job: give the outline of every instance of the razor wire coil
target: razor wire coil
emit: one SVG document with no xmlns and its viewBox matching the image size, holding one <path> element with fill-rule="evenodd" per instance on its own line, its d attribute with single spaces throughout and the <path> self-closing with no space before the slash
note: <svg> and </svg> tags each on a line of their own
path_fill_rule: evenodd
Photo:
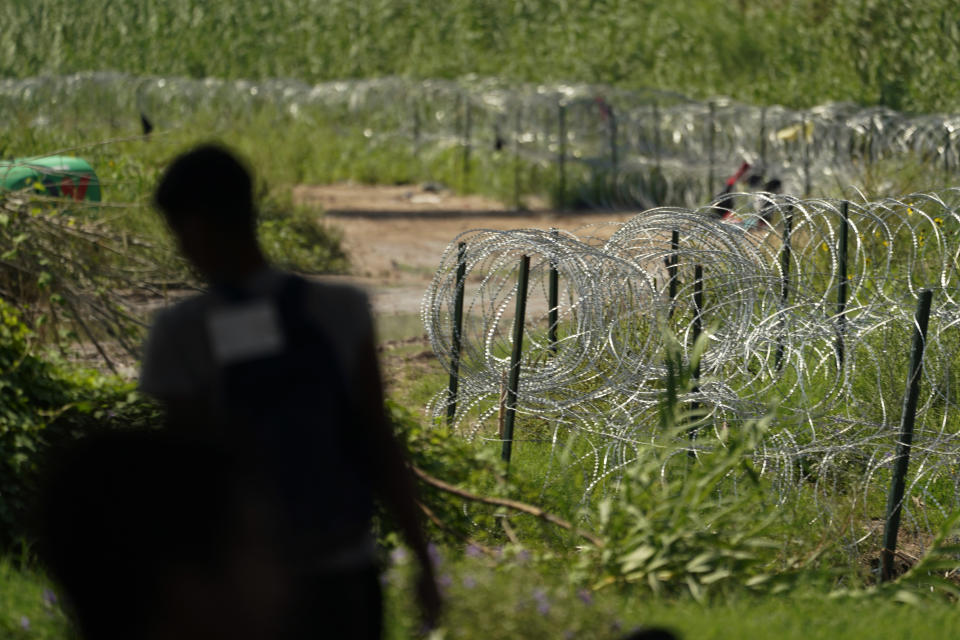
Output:
<svg viewBox="0 0 960 640">
<path fill-rule="evenodd" d="M 370 145 L 393 144 L 405 146 L 412 155 L 440 154 L 452 148 L 469 148 L 473 159 L 495 166 L 511 155 L 537 167 L 555 167 L 562 152 L 570 172 L 578 172 L 574 192 L 562 196 L 590 209 L 622 206 L 644 208 L 668 204 L 693 208 L 715 196 L 731 166 L 745 159 L 768 177 L 781 178 L 785 193 L 825 193 L 859 181 L 864 166 L 888 158 L 912 156 L 947 172 L 960 166 L 960 145 L 956 140 L 960 114 L 905 114 L 883 108 L 863 108 L 839 102 L 806 110 L 751 106 L 720 97 L 703 103 L 666 91 L 627 91 L 604 86 L 576 84 L 533 85 L 509 83 L 492 78 L 467 78 L 457 81 L 389 78 L 308 84 L 283 78 L 254 81 L 137 76 L 113 72 L 87 72 L 73 75 L 0 80 L 0 112 L 31 114 L 32 126 L 49 127 L 61 121 L 79 122 L 91 118 L 119 127 L 137 128 L 142 111 L 162 130 L 181 125 L 202 112 L 215 113 L 224 122 L 261 114 L 277 120 L 323 121 L 361 130 Z"/>
<path fill-rule="evenodd" d="M 727 221 L 717 220 L 714 207 L 653 209 L 620 224 L 595 225 L 573 232 L 526 229 L 510 231 L 476 230 L 460 235 L 448 248 L 422 302 L 423 321 L 435 353 L 449 372 L 458 242 L 465 242 L 464 326 L 459 365 L 460 390 L 453 425 L 468 437 L 498 440 L 495 424 L 510 362 L 518 264 L 522 255 L 530 256 L 530 282 L 514 440 L 548 442 L 553 460 L 576 438 L 578 456 L 552 467 L 548 477 L 582 473 L 586 492 L 609 490 L 642 448 L 657 443 L 667 341 L 674 335 L 688 361 L 692 347 L 694 265 L 703 266 L 704 322 L 709 336 L 697 388 L 680 399 L 702 407 L 712 428 L 722 430 L 765 415 L 776 398 L 776 425 L 754 454 L 756 464 L 784 499 L 803 478 L 825 491 L 843 469 L 857 468 L 865 478 L 888 472 L 893 455 L 906 375 L 906 362 L 917 296 L 923 287 L 934 291 L 914 445 L 913 489 L 929 506 L 942 510 L 960 506 L 955 470 L 960 462 L 959 381 L 952 368 L 960 353 L 957 281 L 960 276 L 960 190 L 848 204 L 847 299 L 841 324 L 838 298 L 843 202 L 761 194 L 737 194 L 742 204 Z M 547 341 L 547 278 L 552 265 L 559 273 L 558 338 L 554 346 Z M 440 419 L 450 401 L 445 390 L 434 397 L 427 410 Z M 676 296 L 669 298 L 670 260 L 676 255 Z M 788 217 L 790 252 L 784 251 Z M 692 440 L 687 448 L 707 446 Z"/>
</svg>

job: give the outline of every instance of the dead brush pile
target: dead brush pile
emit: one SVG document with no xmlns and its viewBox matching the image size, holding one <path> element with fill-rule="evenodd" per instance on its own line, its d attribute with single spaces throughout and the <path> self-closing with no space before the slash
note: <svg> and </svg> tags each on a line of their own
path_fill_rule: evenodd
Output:
<svg viewBox="0 0 960 640">
<path fill-rule="evenodd" d="M 110 369 L 117 371 L 105 345 L 109 343 L 136 358 L 146 322 L 136 306 L 145 300 L 165 297 L 168 287 L 183 288 L 191 278 L 186 267 L 169 249 L 111 227 L 105 216 L 99 214 L 110 205 L 69 202 L 24 192 L 0 193 L 0 297 L 17 307 L 42 338 L 57 342 L 81 340 L 90 342 Z"/>
</svg>

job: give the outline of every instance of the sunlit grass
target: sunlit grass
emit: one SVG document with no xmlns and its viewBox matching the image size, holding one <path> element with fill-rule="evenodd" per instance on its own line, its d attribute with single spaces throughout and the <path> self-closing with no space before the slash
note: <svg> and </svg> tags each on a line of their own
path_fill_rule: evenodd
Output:
<svg viewBox="0 0 960 640">
<path fill-rule="evenodd" d="M 278 0 L 267 5 L 250 1 L 198 4 L 189 0 L 115 2 L 90 0 L 79 13 L 69 0 L 39 0 L 35 2 L 6 2 L 0 9 L 0 76 L 19 77 L 100 69 L 206 77 L 251 78 L 293 77 L 309 81 L 394 75 L 451 78 L 473 73 L 526 81 L 573 81 L 675 90 L 698 96 L 729 95 L 744 101 L 802 106 L 833 100 L 878 104 L 909 111 L 955 110 L 960 97 L 953 71 L 960 65 L 957 28 L 951 0 L 925 0 L 913 3 L 784 2 L 758 3 L 693 0 L 683 3 L 570 1 L 560 5 L 546 0 L 494 3 L 427 1 Z"/>
</svg>

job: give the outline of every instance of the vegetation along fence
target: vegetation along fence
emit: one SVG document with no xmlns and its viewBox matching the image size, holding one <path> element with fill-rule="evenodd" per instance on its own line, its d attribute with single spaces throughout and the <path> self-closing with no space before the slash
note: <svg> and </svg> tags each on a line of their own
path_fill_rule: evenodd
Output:
<svg viewBox="0 0 960 640">
<path fill-rule="evenodd" d="M 909 154 L 950 172 L 960 161 L 957 136 L 960 115 L 909 115 L 882 108 L 862 108 L 847 104 L 831 104 L 804 111 L 747 105 L 720 98 L 705 103 L 663 91 L 625 91 L 604 86 L 511 84 L 488 78 L 425 81 L 394 78 L 308 84 L 293 80 L 237 81 L 133 76 L 109 71 L 63 76 L 0 80 L 0 112 L 9 123 L 24 118 L 29 126 L 48 127 L 98 122 L 129 131 L 138 129 L 142 112 L 161 130 L 184 125 L 199 114 L 214 114 L 225 121 L 264 113 L 279 123 L 288 119 L 322 123 L 365 136 L 371 144 L 399 145 L 421 160 L 440 153 L 452 154 L 462 183 L 485 179 L 481 170 L 494 162 L 508 171 L 514 165 L 514 192 L 518 205 L 523 191 L 541 189 L 559 205 L 585 207 L 677 205 L 695 208 L 713 197 L 742 160 L 756 165 L 768 177 L 780 177 L 786 193 L 804 195 L 843 192 L 872 163 Z M 533 186 L 520 168 L 532 164 L 543 169 Z"/>
<path fill-rule="evenodd" d="M 819 494 L 857 477 L 864 487 L 884 487 L 891 477 L 900 427 L 917 304 L 926 289 L 932 296 L 915 416 L 906 513 L 916 524 L 960 506 L 960 384 L 955 365 L 960 357 L 960 270 L 960 190 L 868 202 L 853 202 L 740 193 L 736 221 L 719 221 L 711 209 L 657 208 L 640 214 L 625 223 L 592 225 L 573 233 L 531 229 L 508 231 L 477 230 L 464 233 L 449 246 L 423 301 L 423 319 L 435 353 L 457 380 L 456 395 L 444 389 L 427 409 L 471 439 L 505 441 L 545 458 L 545 484 L 566 483 L 575 476 L 585 496 L 614 489 L 619 475 L 646 447 L 666 444 L 659 411 L 672 346 L 689 362 L 698 332 L 708 336 L 694 384 L 681 390 L 680 401 L 705 413 L 699 428 L 719 437 L 689 439 L 676 451 L 694 455 L 723 441 L 723 433 L 773 411 L 773 426 L 754 455 L 755 466 L 782 502 L 804 485 Z M 515 432 L 504 432 L 506 417 L 516 421 Z M 525 305 L 516 305 L 517 291 L 527 291 Z"/>
</svg>

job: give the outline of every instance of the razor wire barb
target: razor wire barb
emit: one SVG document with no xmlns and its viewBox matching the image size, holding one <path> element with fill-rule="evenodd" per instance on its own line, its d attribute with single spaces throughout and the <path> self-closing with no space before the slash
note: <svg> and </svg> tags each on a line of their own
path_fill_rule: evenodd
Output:
<svg viewBox="0 0 960 640">
<path fill-rule="evenodd" d="M 851 471 L 866 480 L 888 474 L 894 453 L 916 298 L 921 287 L 933 289 L 935 302 L 928 333 L 910 491 L 927 507 L 944 512 L 960 506 L 957 468 L 960 463 L 960 381 L 952 369 L 960 354 L 960 189 L 848 205 L 848 278 L 844 322 L 839 322 L 837 296 L 843 201 L 738 193 L 741 206 L 727 222 L 716 218 L 714 209 L 659 208 L 644 212 L 623 223 L 586 227 L 575 232 L 528 229 L 505 231 L 478 229 L 457 236 L 445 252 L 421 306 L 424 324 L 437 358 L 449 370 L 458 243 L 465 243 L 465 284 L 459 397 L 453 426 L 468 439 L 498 441 L 496 420 L 510 356 L 519 256 L 530 256 L 529 290 L 515 440 L 539 443 L 551 451 L 548 483 L 573 473 L 584 477 L 584 494 L 612 489 L 622 471 L 644 447 L 663 441 L 658 415 L 668 342 L 673 335 L 688 360 L 693 346 L 695 268 L 702 267 L 703 323 L 710 330 L 698 385 L 680 399 L 705 411 L 705 428 L 721 432 L 769 413 L 771 400 L 777 403 L 775 424 L 754 455 L 754 463 L 783 501 L 804 481 L 822 493 Z M 548 281 L 551 264 L 559 271 L 558 337 L 555 352 L 548 338 Z M 448 402 L 445 389 L 427 407 L 431 416 L 445 417 Z M 792 215 L 788 270 L 782 260 L 784 218 Z M 718 441 L 696 439 L 680 445 L 695 450 Z M 909 510 L 910 517 L 929 525 L 927 510 Z M 842 334 L 845 356 L 837 355 L 837 334 Z M 669 297 L 671 275 L 676 279 L 676 298 Z M 676 229 L 680 241 L 675 248 L 670 239 Z M 777 349 L 783 350 L 781 366 L 775 364 Z"/>
</svg>

